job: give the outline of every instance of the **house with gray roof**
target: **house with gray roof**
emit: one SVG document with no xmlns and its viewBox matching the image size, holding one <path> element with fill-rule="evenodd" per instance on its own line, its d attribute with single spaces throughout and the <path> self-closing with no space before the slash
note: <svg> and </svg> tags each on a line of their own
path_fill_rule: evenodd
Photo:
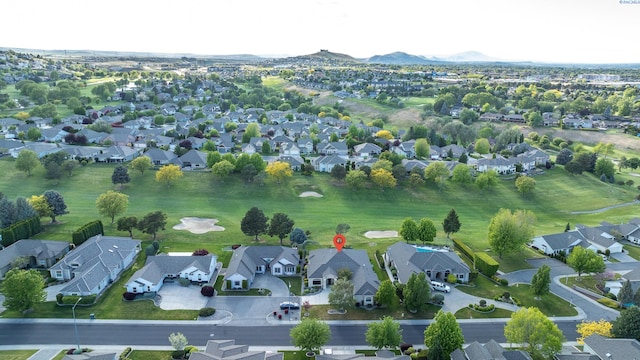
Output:
<svg viewBox="0 0 640 360">
<path fill-rule="evenodd" d="M 142 149 L 138 148 L 132 148 L 127 146 L 115 145 L 106 149 L 94 157 L 94 162 L 118 163 L 127 162 L 132 160 L 137 157 L 142 153 Z"/>
<path fill-rule="evenodd" d="M 562 254 L 569 254 L 573 248 L 577 246 L 588 247 L 589 245 L 579 233 L 574 231 L 569 231 L 567 232 L 538 236 L 532 239 L 532 240 L 529 244 L 533 249 L 538 250 L 549 256 Z"/>
<path fill-rule="evenodd" d="M 269 273 L 275 276 L 292 276 L 298 273 L 298 266 L 300 263 L 300 258 L 297 249 L 283 246 L 242 246 L 235 250 L 227 268 L 224 279 L 227 290 L 242 289 L 249 289 L 255 278 L 256 274 L 262 274 Z"/>
<path fill-rule="evenodd" d="M 176 159 L 174 159 L 174 163 L 178 164 L 183 168 L 191 169 L 192 170 L 199 169 L 203 169 L 207 168 L 207 153 L 197 150 L 192 149 L 183 155 Z"/>
<path fill-rule="evenodd" d="M 356 157 L 363 159 L 380 155 L 382 151 L 381 147 L 375 144 L 369 143 L 363 143 L 354 146 L 353 151 Z"/>
<path fill-rule="evenodd" d="M 532 360 L 532 357 L 527 352 L 520 350 L 507 350 L 494 340 L 493 339 L 484 344 L 474 341 L 463 349 L 457 349 L 452 352 L 450 356 L 450 360 Z"/>
<path fill-rule="evenodd" d="M 607 250 L 611 253 L 621 253 L 623 249 L 623 245 L 617 241 L 614 235 L 610 234 L 611 228 L 610 226 L 604 226 L 588 227 L 581 224 L 577 224 L 576 229 L 582 236 L 585 240 L 589 242 L 593 249 L 605 253 Z"/>
<path fill-rule="evenodd" d="M 128 292 L 136 293 L 153 292 L 159 292 L 166 279 L 174 279 L 179 278 L 188 279 L 193 282 L 204 283 L 208 283 L 211 279 L 216 270 L 217 256 L 211 254 L 204 256 L 171 256 L 164 254 L 154 256 L 148 256 L 145 265 L 133 274 L 127 282 L 125 286 Z"/>
<path fill-rule="evenodd" d="M 380 350 L 376 351 L 375 356 L 366 356 L 362 353 L 348 354 L 339 354 L 331 352 L 326 350 L 321 354 L 316 354 L 314 358 L 317 360 L 379 360 L 385 359 L 386 360 L 411 360 L 410 356 L 406 355 L 396 355 L 393 351 L 387 350 Z"/>
<path fill-rule="evenodd" d="M 202 351 L 191 352 L 189 356 L 189 360 L 283 360 L 284 354 L 285 353 L 279 352 L 274 353 L 265 351 L 250 351 L 248 345 L 236 345 L 234 340 L 208 340 L 205 349 Z"/>
<path fill-rule="evenodd" d="M 151 158 L 151 163 L 156 166 L 171 164 L 177 157 L 177 156 L 173 151 L 163 150 L 159 148 L 151 148 L 142 155 Z"/>
<path fill-rule="evenodd" d="M 338 166 L 337 165 L 345 167 L 347 163 L 347 159 L 336 154 L 331 155 L 323 156 L 316 157 L 311 159 L 311 162 L 315 170 L 319 172 L 326 172 L 330 173 L 334 166 Z"/>
<path fill-rule="evenodd" d="M 317 145 L 318 153 L 322 155 L 337 155 L 346 158 L 348 157 L 348 150 L 346 142 L 329 142 L 325 143 L 321 143 Z"/>
<path fill-rule="evenodd" d="M 348 268 L 353 274 L 351 280 L 354 286 L 354 298 L 363 305 L 367 306 L 374 304 L 374 296 L 379 288 L 380 282 L 373 268 L 366 251 L 353 249 L 343 249 L 341 252 L 334 248 L 321 249 L 313 250 L 309 252 L 307 268 L 307 275 L 309 286 L 318 286 L 324 289 L 332 285 L 338 278 L 338 272 L 342 269 Z"/>
<path fill-rule="evenodd" d="M 128 238 L 97 235 L 88 239 L 65 256 L 49 269 L 51 277 L 66 283 L 60 291 L 64 295 L 82 296 L 97 295 L 103 292 L 111 283 L 117 279 L 121 272 L 130 266 L 134 261 L 141 248 L 141 241 Z"/>
<path fill-rule="evenodd" d="M 584 339 L 584 351 L 597 355 L 602 360 L 609 360 L 626 359 L 624 360 L 640 359 L 640 342 L 635 339 L 611 338 L 607 338 L 597 334 L 594 334 Z"/>
<path fill-rule="evenodd" d="M 411 274 L 415 273 L 424 272 L 430 280 L 444 282 L 449 274 L 455 275 L 458 281 L 465 283 L 469 281 L 470 269 L 456 253 L 447 249 L 435 249 L 416 246 L 401 242 L 397 242 L 389 247 L 384 255 L 385 262 L 389 267 L 396 269 L 399 282 L 406 284 Z"/>
<path fill-rule="evenodd" d="M 31 268 L 48 268 L 52 266 L 68 252 L 70 247 L 69 243 L 62 241 L 42 240 L 22 239 L 0 250 L 0 278 L 4 278 L 4 276 L 12 267 L 13 261 L 19 258 L 25 258 L 25 265 Z"/>
</svg>

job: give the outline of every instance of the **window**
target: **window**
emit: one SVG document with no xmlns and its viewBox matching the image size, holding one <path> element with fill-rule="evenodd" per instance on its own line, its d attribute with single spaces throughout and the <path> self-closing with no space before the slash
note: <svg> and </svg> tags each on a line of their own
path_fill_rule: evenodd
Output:
<svg viewBox="0 0 640 360">
<path fill-rule="evenodd" d="M 133 293 L 136 293 L 137 292 L 137 288 L 135 287 L 133 287 L 132 290 Z"/>
<path fill-rule="evenodd" d="M 274 273 L 279 274 L 280 274 L 282 269 L 279 267 L 275 267 L 274 269 Z"/>
<path fill-rule="evenodd" d="M 315 285 L 320 286 L 321 284 L 321 280 L 317 279 L 314 279 L 312 283 L 313 283 L 314 286 L 317 286 Z"/>
<path fill-rule="evenodd" d="M 240 281 L 234 281 L 234 287 L 239 287 L 240 285 Z"/>
<path fill-rule="evenodd" d="M 63 277 L 62 270 L 56 270 L 55 273 L 55 277 L 57 278 L 61 278 Z"/>
<path fill-rule="evenodd" d="M 459 279 L 464 279 L 465 275 L 464 277 L 464 274 L 458 274 L 457 277 Z"/>
</svg>

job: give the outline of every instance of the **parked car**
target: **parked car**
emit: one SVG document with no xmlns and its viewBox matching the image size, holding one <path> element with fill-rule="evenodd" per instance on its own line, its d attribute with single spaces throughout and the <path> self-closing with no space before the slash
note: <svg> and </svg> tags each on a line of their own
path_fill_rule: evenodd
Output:
<svg viewBox="0 0 640 360">
<path fill-rule="evenodd" d="M 432 290 L 437 291 L 448 293 L 451 291 L 451 288 L 447 285 L 443 283 L 439 282 L 432 281 L 431 284 L 431 286 Z"/>
<path fill-rule="evenodd" d="M 295 310 L 300 308 L 300 304 L 294 302 L 290 302 L 286 301 L 288 302 L 282 302 L 280 305 L 280 309 L 284 310 L 286 309 Z"/>
</svg>

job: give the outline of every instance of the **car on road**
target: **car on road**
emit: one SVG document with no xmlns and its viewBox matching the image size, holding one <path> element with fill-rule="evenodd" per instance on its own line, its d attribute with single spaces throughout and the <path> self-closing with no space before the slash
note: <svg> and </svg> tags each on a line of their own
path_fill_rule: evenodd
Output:
<svg viewBox="0 0 640 360">
<path fill-rule="evenodd" d="M 443 283 L 434 281 L 433 282 L 432 280 L 431 285 L 432 290 L 437 291 L 448 293 L 451 291 L 451 288 L 447 285 Z"/>
<path fill-rule="evenodd" d="M 286 309 L 295 310 L 300 308 L 300 304 L 294 302 L 290 302 L 286 301 L 288 302 L 282 302 L 280 305 L 280 309 L 284 310 Z"/>
</svg>

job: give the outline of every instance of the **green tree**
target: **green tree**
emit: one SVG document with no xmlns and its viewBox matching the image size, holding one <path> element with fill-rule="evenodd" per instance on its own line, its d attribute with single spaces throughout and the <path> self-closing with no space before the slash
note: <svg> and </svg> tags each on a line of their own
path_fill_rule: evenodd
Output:
<svg viewBox="0 0 640 360">
<path fill-rule="evenodd" d="M 379 350 L 383 348 L 396 349 L 402 342 L 402 330 L 400 327 L 400 323 L 393 320 L 393 317 L 389 316 L 385 316 L 381 321 L 375 322 L 370 322 L 367 327 L 365 338 L 367 342 L 370 346 Z"/>
<path fill-rule="evenodd" d="M 471 169 L 468 165 L 461 163 L 454 167 L 452 174 L 452 181 L 457 182 L 463 184 L 471 183 L 473 180 L 473 178 L 471 174 Z"/>
<path fill-rule="evenodd" d="M 551 281 L 550 274 L 551 268 L 545 264 L 541 266 L 533 276 L 531 282 L 531 290 L 534 296 L 538 297 L 549 294 L 550 289 L 550 285 Z"/>
<path fill-rule="evenodd" d="M 340 165 L 336 165 L 332 167 L 330 174 L 331 177 L 339 181 L 341 181 L 345 179 L 347 173 L 346 168 Z"/>
<path fill-rule="evenodd" d="M 430 155 L 430 146 L 426 138 L 420 138 L 416 140 L 414 145 L 415 153 L 416 158 L 421 159 L 428 159 Z"/>
<path fill-rule="evenodd" d="M 188 341 L 186 337 L 181 333 L 177 332 L 179 333 L 171 333 L 168 338 L 171 345 L 176 351 L 182 351 L 188 345 Z"/>
<path fill-rule="evenodd" d="M 624 304 L 628 304 L 633 303 L 633 296 L 634 296 L 632 287 L 630 281 L 627 279 L 623 284 L 623 285 L 618 294 L 617 298 L 620 303 L 624 305 Z"/>
<path fill-rule="evenodd" d="M 152 163 L 151 159 L 147 156 L 140 156 L 131 161 L 130 165 L 132 169 L 138 171 L 143 175 L 145 171 L 151 167 Z"/>
<path fill-rule="evenodd" d="M 252 137 L 253 138 L 260 137 L 260 128 L 259 124 L 255 123 L 251 123 L 249 124 L 248 124 L 242 137 L 242 142 L 246 144 L 247 142 L 248 144 Z"/>
<path fill-rule="evenodd" d="M 640 288 L 638 288 L 634 294 L 633 298 L 633 302 L 635 306 L 640 307 Z"/>
<path fill-rule="evenodd" d="M 42 136 L 40 129 L 36 127 L 32 127 L 28 129 L 27 134 L 27 139 L 32 141 L 36 141 L 39 140 Z"/>
<path fill-rule="evenodd" d="M 616 338 L 626 338 L 635 339 L 640 341 L 640 307 L 631 307 L 621 311 L 619 317 L 613 321 L 613 325 L 611 331 L 612 335 Z"/>
<path fill-rule="evenodd" d="M 444 230 L 446 234 L 448 239 L 449 239 L 450 234 L 458 232 L 460 230 L 461 224 L 459 220 L 458 214 L 456 213 L 455 209 L 452 208 L 447 215 L 443 222 L 443 230 Z"/>
<path fill-rule="evenodd" d="M 614 175 L 615 171 L 615 166 L 611 160 L 604 158 L 599 158 L 596 162 L 595 169 L 595 173 L 598 177 L 604 174 L 607 178 L 609 178 Z"/>
<path fill-rule="evenodd" d="M 290 234 L 289 233 L 289 238 L 291 243 L 300 245 L 304 244 L 307 240 L 307 236 L 303 229 L 299 228 L 294 228 Z"/>
<path fill-rule="evenodd" d="M 484 138 L 480 138 L 476 140 L 474 147 L 474 149 L 477 153 L 482 154 L 488 154 L 490 150 L 490 145 L 488 140 Z"/>
<path fill-rule="evenodd" d="M 228 161 L 227 160 L 223 160 L 213 165 L 212 170 L 213 174 L 218 177 L 218 178 L 223 179 L 233 172 L 235 168 L 235 166 Z"/>
<path fill-rule="evenodd" d="M 391 281 L 387 279 L 381 282 L 377 292 L 374 297 L 375 301 L 379 304 L 383 306 L 389 306 L 393 304 L 396 297 L 396 293 L 395 288 Z"/>
<path fill-rule="evenodd" d="M 331 287 L 331 291 L 328 296 L 328 301 L 330 305 L 338 310 L 343 311 L 353 307 L 355 303 L 355 300 L 353 295 L 354 289 L 353 283 L 350 280 L 342 278 L 338 278 Z"/>
<path fill-rule="evenodd" d="M 133 238 L 133 231 L 137 226 L 138 221 L 137 217 L 133 216 L 126 216 L 128 217 L 123 217 L 118 219 L 117 222 L 117 230 L 120 231 L 126 231 L 128 232 L 130 237 Z"/>
<path fill-rule="evenodd" d="M 46 293 L 44 289 L 45 281 L 38 271 L 34 269 L 25 270 L 19 269 L 11 269 L 5 275 L 2 285 L 2 292 L 5 297 L 3 304 L 7 309 L 14 311 L 22 312 L 32 308 L 35 305 L 42 302 L 46 299 Z"/>
<path fill-rule="evenodd" d="M 290 334 L 294 347 L 295 346 L 306 352 L 312 352 L 319 351 L 329 340 L 331 336 L 330 327 L 325 323 L 313 318 L 304 318 L 299 324 L 291 329 Z"/>
<path fill-rule="evenodd" d="M 114 223 L 115 216 L 119 215 L 125 212 L 128 206 L 128 200 L 129 196 L 115 191 L 110 190 L 106 193 L 100 194 L 96 200 L 96 207 L 99 213 L 100 214 L 111 218 L 111 223 Z"/>
<path fill-rule="evenodd" d="M 51 222 L 54 223 L 56 222 L 56 217 L 63 215 L 68 213 L 66 204 L 61 194 L 54 190 L 48 190 L 43 193 L 45 198 L 51 209 L 51 214 L 49 215 L 51 218 Z"/>
<path fill-rule="evenodd" d="M 602 273 L 605 269 L 604 260 L 594 251 L 579 246 L 575 246 L 567 257 L 567 263 L 572 269 L 578 273 L 578 277 L 580 277 L 582 273 Z"/>
<path fill-rule="evenodd" d="M 416 222 L 411 218 L 407 218 L 402 222 L 399 233 L 402 237 L 407 243 L 415 241 L 418 237 L 418 226 Z"/>
<path fill-rule="evenodd" d="M 551 320 L 537 308 L 532 307 L 522 308 L 512 314 L 511 318 L 505 325 L 504 333 L 506 340 L 510 343 L 525 344 L 529 353 L 534 354 L 540 354 L 548 358 L 550 358 L 562 349 L 562 345 L 565 340 L 563 334 Z"/>
<path fill-rule="evenodd" d="M 218 151 L 215 151 L 207 153 L 207 167 L 211 168 L 212 167 L 218 162 L 222 160 L 222 156 Z"/>
<path fill-rule="evenodd" d="M 358 189 L 363 187 L 366 181 L 367 177 L 367 176 L 364 171 L 360 170 L 352 170 L 347 173 L 345 183 L 350 187 L 354 189 Z"/>
<path fill-rule="evenodd" d="M 122 186 L 130 181 L 130 177 L 129 176 L 127 167 L 126 167 L 122 165 L 118 165 L 114 170 L 112 174 L 112 183 L 115 185 L 119 184 L 122 189 Z M 112 218 L 112 222 L 113 224 L 113 220 Z"/>
<path fill-rule="evenodd" d="M 267 232 L 268 226 L 268 218 L 261 210 L 256 207 L 251 207 L 253 208 L 249 209 L 241 221 L 241 230 L 245 235 L 250 236 L 254 236 L 257 243 L 259 241 L 258 236 Z"/>
<path fill-rule="evenodd" d="M 282 213 L 275 213 L 272 217 L 269 225 L 268 232 L 267 232 L 269 236 L 278 236 L 281 247 L 283 244 L 283 240 L 286 236 L 292 232 L 295 222 L 291 219 L 286 214 Z"/>
<path fill-rule="evenodd" d="M 403 295 L 405 307 L 412 312 L 418 312 L 425 308 L 426 304 L 430 298 L 430 282 L 423 271 L 418 274 L 412 273 L 409 278 L 406 285 L 403 290 Z"/>
<path fill-rule="evenodd" d="M 499 180 L 497 172 L 494 170 L 488 170 L 478 175 L 475 182 L 478 187 L 482 190 L 486 188 L 488 188 L 493 187 L 497 185 Z"/>
<path fill-rule="evenodd" d="M 564 167 L 566 171 L 573 175 L 577 175 L 581 174 L 584 170 L 582 166 L 579 162 L 573 160 L 566 163 Z"/>
<path fill-rule="evenodd" d="M 32 171 L 37 168 L 40 163 L 37 153 L 33 151 L 27 149 L 20 151 L 16 160 L 16 169 L 25 172 L 30 176 L 32 175 Z"/>
<path fill-rule="evenodd" d="M 141 220 L 140 218 L 137 224 L 137 229 L 145 233 L 153 235 L 153 240 L 155 241 L 158 230 L 165 230 L 167 219 L 167 214 L 161 211 L 157 211 L 146 214 Z"/>
<path fill-rule="evenodd" d="M 437 230 L 432 220 L 426 218 L 422 218 L 419 223 L 418 228 L 418 233 L 417 231 L 418 238 L 423 244 L 426 242 L 433 242 L 437 232 Z"/>
<path fill-rule="evenodd" d="M 515 185 L 519 193 L 524 197 L 528 197 L 535 190 L 536 182 L 532 177 L 526 176 L 519 176 L 515 181 Z"/>
<path fill-rule="evenodd" d="M 373 164 L 371 168 L 372 170 L 383 169 L 389 172 L 391 172 L 394 165 L 392 161 L 385 159 L 379 159 Z"/>
<path fill-rule="evenodd" d="M 452 313 L 439 310 L 432 323 L 424 330 L 424 344 L 430 349 L 438 347 L 442 353 L 444 353 L 447 359 L 451 353 L 457 349 L 461 349 L 464 342 L 462 331 L 455 317 Z"/>
<path fill-rule="evenodd" d="M 498 254 L 501 259 L 504 254 L 519 250 L 530 240 L 534 233 L 533 227 L 535 222 L 535 217 L 532 212 L 525 210 L 518 210 L 513 213 L 508 209 L 503 208 L 491 219 L 488 232 L 488 240 L 492 250 Z"/>
<path fill-rule="evenodd" d="M 424 172 L 424 176 L 427 181 L 431 181 L 438 185 L 438 187 L 442 187 L 450 174 L 449 170 L 443 161 L 437 161 L 431 163 L 425 168 Z"/>
</svg>

